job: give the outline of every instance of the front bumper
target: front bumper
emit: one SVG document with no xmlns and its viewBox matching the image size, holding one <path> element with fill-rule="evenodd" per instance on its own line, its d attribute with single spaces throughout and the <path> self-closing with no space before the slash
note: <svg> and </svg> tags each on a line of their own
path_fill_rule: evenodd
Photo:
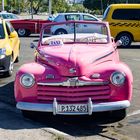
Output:
<svg viewBox="0 0 140 140">
<path fill-rule="evenodd" d="M 10 61 L 10 57 L 12 56 L 8 55 L 10 56 L 6 56 L 2 59 L 0 59 L 0 72 L 5 72 L 9 70 Z"/>
<path fill-rule="evenodd" d="M 22 102 L 18 102 L 16 106 L 18 109 L 23 110 L 33 111 L 46 112 L 53 112 L 54 115 L 58 114 L 67 115 L 81 115 L 86 114 L 91 115 L 93 111 L 94 112 L 98 112 L 111 111 L 117 110 L 124 109 L 130 106 L 130 101 L 126 100 L 122 101 L 110 102 L 99 103 L 95 104 L 89 99 L 88 106 L 88 113 L 61 113 L 57 112 L 57 108 L 58 104 L 56 100 L 55 98 L 53 104 L 48 104 L 36 103 Z"/>
</svg>

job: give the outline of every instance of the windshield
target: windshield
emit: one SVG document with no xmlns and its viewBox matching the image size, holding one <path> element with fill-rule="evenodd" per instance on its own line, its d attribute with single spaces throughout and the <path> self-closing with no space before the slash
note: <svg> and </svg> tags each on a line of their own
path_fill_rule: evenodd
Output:
<svg viewBox="0 0 140 140">
<path fill-rule="evenodd" d="M 108 43 L 109 39 L 108 34 L 108 29 L 106 25 L 107 24 L 95 22 L 76 22 L 72 21 L 74 22 L 68 22 L 56 24 L 48 25 L 50 26 L 45 26 L 44 30 L 43 31 L 42 37 L 42 41 L 41 41 L 43 45 L 50 45 L 48 46 L 61 45 L 71 43 L 100 43 L 104 44 Z"/>
<path fill-rule="evenodd" d="M 3 26 L 4 25 L 0 24 L 0 39 L 4 39 L 5 36 Z"/>
<path fill-rule="evenodd" d="M 17 16 L 13 14 L 2 14 L 3 19 L 19 19 L 18 16 Z"/>
</svg>

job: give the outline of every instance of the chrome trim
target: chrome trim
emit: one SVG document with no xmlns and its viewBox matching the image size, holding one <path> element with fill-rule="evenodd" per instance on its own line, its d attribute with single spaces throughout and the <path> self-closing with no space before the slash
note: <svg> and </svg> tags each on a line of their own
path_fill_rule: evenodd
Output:
<svg viewBox="0 0 140 140">
<path fill-rule="evenodd" d="M 57 113 L 58 104 L 56 98 L 54 98 L 53 105 L 53 115 L 56 115 Z"/>
<path fill-rule="evenodd" d="M 23 87 L 28 88 L 30 88 L 34 86 L 35 82 L 35 76 L 33 74 L 25 73 L 20 77 L 20 83 Z M 28 75 L 32 77 L 34 81 L 30 87 L 29 85 L 29 87 L 22 84 L 22 78 L 26 75 Z"/>
<path fill-rule="evenodd" d="M 91 98 L 89 98 L 88 103 L 88 114 L 91 115 L 92 115 L 93 105 Z"/>
<path fill-rule="evenodd" d="M 120 86 L 124 85 L 124 84 L 126 80 L 126 74 L 124 72 L 116 71 L 112 73 L 110 77 L 110 80 L 112 84 L 116 86 Z M 115 84 L 112 79 L 113 75 L 117 73 L 121 73 L 124 77 L 125 79 L 123 84 Z"/>
<path fill-rule="evenodd" d="M 71 78 L 66 81 L 62 82 L 47 83 L 49 82 L 44 83 L 40 82 L 36 84 L 38 85 L 45 86 L 81 86 L 96 85 L 108 85 L 109 83 L 109 81 L 103 81 L 91 82 L 78 80 L 78 78 L 76 79 L 77 78 L 73 79 L 75 78 Z"/>
<path fill-rule="evenodd" d="M 74 68 L 70 68 L 69 71 L 69 73 L 74 74 L 72 73 L 76 73 L 76 69 Z"/>
<path fill-rule="evenodd" d="M 22 102 L 18 102 L 16 106 L 18 109 L 23 110 L 33 111 L 44 112 L 53 112 L 54 114 L 55 116 L 55 114 L 68 115 L 82 115 L 85 113 L 59 113 L 55 112 L 55 110 L 57 107 L 55 104 L 57 104 L 57 101 L 56 103 L 54 98 L 54 104 L 49 104 L 37 103 Z M 91 112 L 90 111 L 94 112 L 98 112 L 111 111 L 123 109 L 128 108 L 130 105 L 130 101 L 128 100 L 120 101 L 112 102 L 96 103 L 95 104 L 90 102 L 90 100 L 89 98 L 88 104 L 89 106 L 87 106 L 91 109 L 92 107 L 92 110 L 89 110 L 88 114 L 91 115 Z M 93 106 L 90 106 L 91 104 Z"/>
<path fill-rule="evenodd" d="M 98 58 L 97 58 L 91 62 L 93 63 L 97 61 L 106 57 L 112 54 L 114 51 L 112 51 L 108 53 Z"/>
</svg>

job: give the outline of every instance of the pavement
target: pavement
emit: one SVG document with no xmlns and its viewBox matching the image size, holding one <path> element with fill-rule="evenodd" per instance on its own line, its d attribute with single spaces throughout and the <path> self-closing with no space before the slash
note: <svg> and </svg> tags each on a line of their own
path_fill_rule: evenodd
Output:
<svg viewBox="0 0 140 140">
<path fill-rule="evenodd" d="M 21 38 L 21 44 L 20 61 L 19 63 L 15 63 L 14 68 L 14 74 L 10 77 L 3 77 L 3 75 L 0 76 L 0 140 L 59 140 L 94 140 L 92 139 L 99 140 L 139 140 L 140 124 L 140 101 L 139 103 L 140 96 L 139 91 L 140 93 L 140 85 L 139 87 L 140 79 L 139 77 L 140 73 L 140 43 L 135 43 L 129 48 L 119 48 L 119 51 L 121 60 L 128 64 L 131 69 L 133 73 L 134 79 L 133 96 L 131 106 L 128 110 L 128 114 L 126 118 L 122 120 L 118 121 L 112 120 L 109 119 L 107 114 L 103 113 L 99 114 L 93 114 L 92 116 L 84 117 L 72 117 L 56 116 L 52 116 L 52 114 L 42 113 L 35 113 L 35 118 L 30 119 L 24 118 L 20 110 L 16 109 L 16 104 L 14 96 L 14 81 L 16 72 L 21 65 L 29 62 L 34 60 L 34 50 L 30 48 L 30 43 L 34 40 L 38 39 L 40 37 L 37 35 L 32 35 L 29 37 Z"/>
</svg>

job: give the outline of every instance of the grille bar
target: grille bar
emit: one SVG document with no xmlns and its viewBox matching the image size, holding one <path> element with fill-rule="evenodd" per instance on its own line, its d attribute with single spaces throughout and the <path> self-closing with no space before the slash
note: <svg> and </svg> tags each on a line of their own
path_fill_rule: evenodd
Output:
<svg viewBox="0 0 140 140">
<path fill-rule="evenodd" d="M 101 101 L 108 100 L 110 97 L 110 89 L 109 85 L 94 85 L 80 87 L 78 86 L 67 87 L 63 86 L 57 87 L 59 86 L 54 86 L 38 85 L 37 87 L 37 91 L 38 95 L 37 98 L 39 101 L 52 102 L 54 99 L 55 98 L 60 102 L 70 103 L 85 102 L 90 98 L 94 101 Z"/>
<path fill-rule="evenodd" d="M 84 92 L 86 91 L 80 92 L 72 92 L 74 93 L 68 92 L 53 92 L 49 91 L 45 92 L 38 92 L 38 96 L 49 96 L 53 97 L 54 96 L 58 96 L 59 95 L 61 97 L 76 97 L 91 96 L 97 96 L 95 95 L 99 96 L 102 95 L 109 94 L 110 90 L 106 90 L 102 91 L 93 91 L 95 92 L 91 91 L 88 91 Z"/>
<path fill-rule="evenodd" d="M 56 99 L 61 102 L 68 102 L 66 101 L 71 102 L 76 102 L 87 101 L 89 97 L 94 101 L 97 100 L 105 100 L 109 99 L 110 95 L 106 95 L 102 96 L 94 96 L 80 97 L 73 97 L 75 98 L 65 97 L 55 96 Z M 37 98 L 38 100 L 47 101 L 53 101 L 54 99 L 54 97 L 42 96 L 38 96 Z"/>
</svg>

